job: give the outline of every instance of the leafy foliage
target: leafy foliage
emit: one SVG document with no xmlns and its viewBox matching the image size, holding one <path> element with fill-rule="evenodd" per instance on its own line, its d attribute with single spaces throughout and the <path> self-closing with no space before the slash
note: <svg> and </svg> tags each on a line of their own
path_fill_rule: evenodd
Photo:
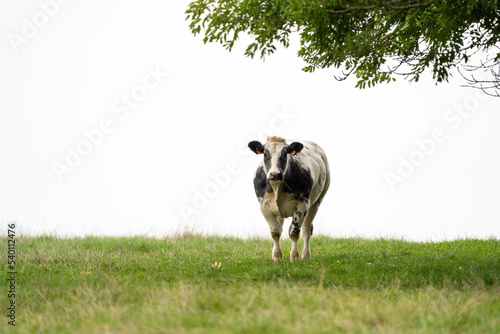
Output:
<svg viewBox="0 0 500 334">
<path fill-rule="evenodd" d="M 253 38 L 245 53 L 249 57 L 259 56 L 263 58 L 276 50 L 276 45 L 289 46 L 290 36 L 294 33 L 300 34 L 300 49 L 297 54 L 307 63 L 304 71 L 312 73 L 315 69 L 334 67 L 342 70 L 342 74 L 337 78 L 344 79 L 354 73 L 358 79 L 357 86 L 361 88 L 395 80 L 396 75 L 400 75 L 412 81 L 418 81 L 423 71 L 429 67 L 436 83 L 449 80 L 450 70 L 460 64 L 469 70 L 492 69 L 500 64 L 500 13 L 497 0 L 200 0 L 194 0 L 186 12 L 193 34 L 204 33 L 204 42 L 219 42 L 230 52 L 241 33 L 246 33 Z M 472 64 L 470 58 L 479 52 L 484 60 L 478 64 Z M 493 86 L 484 88 L 498 88 L 499 81 L 493 80 Z"/>
</svg>

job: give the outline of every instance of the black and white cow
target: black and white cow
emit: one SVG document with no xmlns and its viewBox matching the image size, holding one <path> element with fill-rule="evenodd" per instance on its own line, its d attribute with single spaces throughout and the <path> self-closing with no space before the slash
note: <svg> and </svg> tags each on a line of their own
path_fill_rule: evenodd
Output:
<svg viewBox="0 0 500 334">
<path fill-rule="evenodd" d="M 320 205 L 329 187 L 330 181 L 330 175 L 328 163 L 325 153 L 317 144 L 309 141 L 298 142 L 287 141 L 280 137 L 268 137 L 267 142 L 264 146 L 259 141 L 252 141 L 248 145 L 251 150 L 257 154 L 263 154 L 263 159 L 256 171 L 254 179 L 254 188 L 259 201 L 261 211 L 269 225 L 274 244 L 272 255 L 273 261 L 282 261 L 283 256 L 280 244 L 280 239 L 285 218 L 293 217 L 289 230 L 289 235 L 292 241 L 292 249 L 290 255 L 290 262 L 299 262 L 299 254 L 297 244 L 301 229 L 303 228 L 304 247 L 302 253 L 302 259 L 310 259 L 309 239 L 313 231 L 313 221 Z"/>
</svg>

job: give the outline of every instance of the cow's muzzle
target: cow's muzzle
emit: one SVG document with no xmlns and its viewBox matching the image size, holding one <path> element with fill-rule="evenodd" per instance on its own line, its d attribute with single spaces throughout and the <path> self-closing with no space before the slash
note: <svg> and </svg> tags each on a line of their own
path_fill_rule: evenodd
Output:
<svg viewBox="0 0 500 334">
<path fill-rule="evenodd" d="M 282 181 L 283 179 L 283 173 L 281 172 L 271 172 L 269 175 L 269 180 L 272 181 Z"/>
</svg>

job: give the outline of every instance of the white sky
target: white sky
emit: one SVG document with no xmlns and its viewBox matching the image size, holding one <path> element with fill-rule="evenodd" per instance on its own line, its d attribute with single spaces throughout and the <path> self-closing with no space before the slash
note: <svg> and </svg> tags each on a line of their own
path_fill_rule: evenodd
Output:
<svg viewBox="0 0 500 334">
<path fill-rule="evenodd" d="M 309 74 L 300 71 L 304 64 L 296 55 L 297 47 L 281 50 L 264 61 L 243 57 L 244 43 L 230 54 L 217 44 L 207 45 L 190 33 L 184 13 L 190 1 L 75 1 L 50 7 L 52 18 L 43 13 L 40 3 L 51 3 L 47 1 L 3 2 L 0 6 L 0 211 L 1 231 L 6 231 L 8 222 L 17 222 L 19 232 L 28 234 L 89 235 L 162 235 L 186 229 L 223 235 L 268 236 L 268 226 L 260 213 L 253 189 L 252 177 L 260 158 L 244 148 L 250 140 L 264 140 L 270 129 L 282 137 L 315 141 L 325 149 L 331 165 L 332 184 L 315 221 L 315 231 L 332 236 L 401 237 L 410 240 L 438 240 L 465 237 L 500 237 L 500 99 L 488 98 L 475 90 L 460 87 L 461 77 L 436 87 L 428 74 L 417 85 L 402 81 L 368 90 L 354 89 L 355 81 L 337 82 L 331 69 Z M 54 164 L 65 165 L 69 151 L 80 149 L 92 151 L 69 171 L 55 175 Z M 392 189 L 386 179 L 388 171 L 395 174 L 409 172 Z M 169 72 L 167 77 L 157 76 L 157 83 L 149 76 L 151 71 Z M 134 93 L 140 101 L 127 104 L 121 98 Z M 11 41 L 14 35 L 28 37 L 15 48 Z M 415 141 L 426 142 L 430 153 L 422 153 Z M 417 167 L 400 166 L 400 159 L 412 160 Z M 104 121 L 107 132 L 100 137 L 95 131 Z M 93 131 L 95 144 L 90 144 L 83 132 Z M 34 31 L 28 26 L 34 22 L 41 26 Z M 428 144 L 434 134 L 437 144 Z M 150 90 L 141 88 L 144 79 Z M 212 179 L 219 174 L 219 185 Z"/>
</svg>

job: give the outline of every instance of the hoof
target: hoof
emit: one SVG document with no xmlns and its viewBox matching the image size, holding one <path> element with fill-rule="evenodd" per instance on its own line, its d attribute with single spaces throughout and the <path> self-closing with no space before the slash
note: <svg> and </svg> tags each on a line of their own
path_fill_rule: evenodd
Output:
<svg viewBox="0 0 500 334">
<path fill-rule="evenodd" d="M 273 254 L 272 258 L 275 262 L 279 262 L 283 261 L 283 256 L 281 251 L 274 251 Z"/>
<path fill-rule="evenodd" d="M 297 251 L 293 252 L 293 250 L 290 254 L 290 261 L 294 263 L 299 262 L 299 253 Z"/>
<path fill-rule="evenodd" d="M 302 258 L 303 260 L 307 260 L 311 258 L 311 256 L 310 252 L 302 252 Z"/>
</svg>

